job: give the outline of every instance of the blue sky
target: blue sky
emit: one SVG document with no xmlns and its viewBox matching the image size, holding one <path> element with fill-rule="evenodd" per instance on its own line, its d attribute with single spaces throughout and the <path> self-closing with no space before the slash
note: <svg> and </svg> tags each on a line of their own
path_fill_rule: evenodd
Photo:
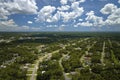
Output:
<svg viewBox="0 0 120 80">
<path fill-rule="evenodd" d="M 0 0 L 0 31 L 120 31 L 120 0 Z"/>
</svg>

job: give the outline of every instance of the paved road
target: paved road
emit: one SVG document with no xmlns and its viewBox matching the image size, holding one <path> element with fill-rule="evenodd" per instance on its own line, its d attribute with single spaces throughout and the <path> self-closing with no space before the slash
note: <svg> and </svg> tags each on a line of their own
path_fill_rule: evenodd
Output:
<svg viewBox="0 0 120 80">
<path fill-rule="evenodd" d="M 83 67 L 87 67 L 87 65 L 85 65 L 84 59 L 85 55 L 84 53 L 80 59 L 80 63 L 81 62 Z M 97 41 L 96 41 L 90 46 L 91 45 L 87 45 L 87 49 L 86 54 L 88 54 L 88 51 L 95 45 Z"/>
<path fill-rule="evenodd" d="M 69 55 L 64 55 L 60 58 L 59 63 L 59 64 L 63 72 L 64 79 L 67 80 L 71 80 L 71 78 L 67 76 L 68 75 L 64 72 L 64 68 L 62 64 L 62 60 L 67 56 Z"/>
<path fill-rule="evenodd" d="M 32 72 L 32 75 L 30 76 L 30 80 L 36 80 L 38 67 L 40 62 L 41 62 L 45 59 L 49 57 L 49 59 L 52 55 L 53 54 L 59 52 L 59 50 L 55 50 L 57 51 L 53 51 L 52 53 L 46 54 L 43 56 L 38 58 L 40 59 L 36 60 L 36 63 Z"/>
<path fill-rule="evenodd" d="M 49 57 L 50 59 L 52 56 L 52 54 L 59 52 L 61 50 L 67 48 L 65 47 L 72 45 L 70 44 L 66 45 L 65 44 L 63 48 L 52 52 L 48 54 L 43 55 L 45 56 L 40 56 L 38 60 L 35 61 L 37 62 L 33 65 L 35 65 L 33 69 L 32 70 L 32 74 L 26 74 L 30 76 L 30 80 L 36 80 L 38 67 L 40 62 L 41 62 L 45 59 Z M 85 40 L 89 39 L 87 38 L 85 39 L 83 40 Z M 73 44 L 74 44 L 74 43 L 73 42 Z M 29 70 L 29 69 L 28 68 L 28 70 Z"/>
<path fill-rule="evenodd" d="M 106 65 L 104 63 L 105 51 L 105 42 L 103 42 L 103 46 L 101 56 L 101 61 L 102 65 Z"/>
<path fill-rule="evenodd" d="M 30 76 L 30 80 L 36 80 L 38 67 L 40 62 L 41 62 L 45 59 L 49 57 L 50 59 L 52 56 L 52 54 L 59 52 L 61 49 L 58 49 L 60 50 L 56 50 L 50 53 L 43 55 L 45 56 L 40 56 L 38 60 L 37 59 L 34 65 L 34 69 L 30 70 L 32 71 L 32 74 L 26 74 Z M 70 44 L 66 45 L 62 48 L 63 49 L 67 48 L 66 47 L 66 46 L 70 46 Z M 28 70 L 29 70 L 29 69 L 28 68 Z"/>
<path fill-rule="evenodd" d="M 108 41 L 110 45 L 111 48 L 112 46 L 112 44 L 110 38 Z"/>
</svg>

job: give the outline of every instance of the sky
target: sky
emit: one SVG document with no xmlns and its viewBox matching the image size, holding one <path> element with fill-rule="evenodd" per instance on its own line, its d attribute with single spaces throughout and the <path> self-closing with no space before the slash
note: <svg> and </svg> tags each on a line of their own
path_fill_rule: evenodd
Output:
<svg viewBox="0 0 120 80">
<path fill-rule="evenodd" d="M 0 31 L 26 31 L 24 32 L 31 31 L 120 31 L 120 0 L 0 0 Z"/>
</svg>

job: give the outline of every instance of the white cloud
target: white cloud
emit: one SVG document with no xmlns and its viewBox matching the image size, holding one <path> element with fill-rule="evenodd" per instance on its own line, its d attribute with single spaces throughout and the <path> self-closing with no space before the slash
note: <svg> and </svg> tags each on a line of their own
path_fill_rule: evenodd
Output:
<svg viewBox="0 0 120 80">
<path fill-rule="evenodd" d="M 22 13 L 29 14 L 33 14 L 37 13 L 38 6 L 37 8 L 35 0 L 13 0 L 13 2 L 5 3 L 4 4 L 9 11 L 14 11 L 11 13 Z"/>
<path fill-rule="evenodd" d="M 37 12 L 38 6 L 37 8 L 35 0 L 0 0 L 0 17 L 4 19 L 7 18 L 7 14 L 8 15 L 19 13 L 30 14 L 36 14 Z"/>
<path fill-rule="evenodd" d="M 44 6 L 38 13 L 37 21 L 51 22 L 55 22 L 61 20 L 64 22 L 66 22 L 76 19 L 76 18 L 81 16 L 82 15 L 84 11 L 83 7 L 79 7 L 80 2 L 74 2 L 70 5 L 72 6 L 66 5 L 62 5 L 62 6 L 57 8 L 53 6 L 48 5 L 50 6 Z M 70 10 L 72 11 L 69 11 Z"/>
<path fill-rule="evenodd" d="M 82 7 L 78 9 L 78 10 L 79 11 L 75 10 L 71 12 L 62 12 L 60 13 L 63 20 L 63 22 L 67 22 L 81 16 L 84 11 Z"/>
<path fill-rule="evenodd" d="M 56 9 L 54 6 L 52 6 L 48 5 L 50 6 L 45 6 L 38 12 L 38 16 L 37 21 L 42 21 L 51 22 L 53 21 L 51 21 L 53 16 L 52 15 L 53 11 L 54 13 Z"/>
<path fill-rule="evenodd" d="M 80 3 L 82 3 L 86 1 L 87 0 L 79 0 Z"/>
<path fill-rule="evenodd" d="M 79 21 L 83 21 L 83 19 L 79 19 Z"/>
<path fill-rule="evenodd" d="M 114 12 L 117 8 L 117 6 L 111 3 L 109 3 L 105 5 L 100 11 L 101 13 L 106 14 L 110 14 Z"/>
<path fill-rule="evenodd" d="M 95 15 L 94 11 L 91 11 L 85 14 L 88 16 L 85 18 L 85 21 L 82 20 L 81 19 L 79 20 L 80 22 L 74 25 L 74 27 L 79 27 L 80 26 L 81 27 L 81 26 L 84 26 L 84 27 L 93 27 L 94 26 L 94 27 L 100 27 L 103 26 L 104 23 L 103 18 Z M 82 21 L 82 22 L 81 21 Z"/>
<path fill-rule="evenodd" d="M 26 22 L 29 24 L 30 24 L 34 23 L 31 21 Z"/>
<path fill-rule="evenodd" d="M 118 3 L 120 3 L 120 0 L 118 0 Z"/>
<path fill-rule="evenodd" d="M 63 21 L 62 22 L 66 23 L 70 21 L 73 21 L 72 25 L 73 24 L 75 24 L 74 27 L 82 26 L 86 26 L 86 27 L 90 26 L 99 27 L 103 26 L 110 25 L 120 24 L 120 9 L 115 5 L 111 3 L 106 4 L 100 11 L 101 13 L 109 15 L 108 16 L 106 20 L 104 19 L 102 18 L 104 17 L 98 16 L 96 15 L 94 11 L 91 11 L 87 13 L 86 14 L 87 17 L 84 19 L 82 19 L 80 18 L 84 11 L 84 8 L 82 7 L 80 7 L 80 3 L 84 2 L 87 0 L 67 0 L 66 2 L 62 3 L 62 5 L 61 6 L 56 8 L 57 7 L 52 6 L 48 5 L 50 6 L 44 6 L 38 13 L 38 15 L 37 20 L 39 21 L 48 22 L 52 23 L 51 22 Z M 67 3 L 68 1 L 71 2 L 70 5 L 67 5 Z M 52 26 L 47 26 L 50 27 Z"/>
<path fill-rule="evenodd" d="M 94 13 L 94 11 L 91 11 L 85 14 L 88 16 L 84 19 L 87 21 L 88 21 L 94 25 L 92 26 L 102 26 L 103 22 L 103 18 L 101 17 L 96 16 Z"/>
<path fill-rule="evenodd" d="M 76 2 L 77 1 L 81 3 L 87 1 L 85 0 L 67 0 L 70 2 Z"/>
<path fill-rule="evenodd" d="M 87 21 L 88 22 L 84 22 L 78 23 L 74 26 L 76 27 L 81 26 L 89 27 L 94 25 L 93 24 Z"/>
<path fill-rule="evenodd" d="M 6 26 L 4 27 L 9 26 L 17 26 L 13 20 L 14 19 L 9 19 L 11 20 L 0 21 L 0 26 Z"/>
<path fill-rule="evenodd" d="M 67 22 L 81 16 L 84 11 L 83 7 L 79 7 L 79 4 L 81 3 L 77 2 L 73 2 L 71 6 L 72 11 L 70 12 L 60 12 L 62 18 L 64 22 Z"/>
<path fill-rule="evenodd" d="M 5 15 L 9 15 L 9 12 L 3 8 L 1 6 L 0 11 L 0 19 L 7 19 L 9 18 Z"/>
<path fill-rule="evenodd" d="M 42 29 L 39 27 L 31 27 L 30 30 L 35 31 L 40 31 Z"/>
<path fill-rule="evenodd" d="M 57 11 L 57 13 L 52 17 L 51 22 L 55 22 L 59 20 L 60 20 L 61 15 L 59 11 Z"/>
<path fill-rule="evenodd" d="M 67 4 L 68 0 L 60 0 L 60 3 L 63 5 Z"/>
<path fill-rule="evenodd" d="M 112 4 L 106 4 L 101 10 L 102 13 L 105 14 L 109 14 L 107 18 L 104 22 L 104 25 L 110 25 L 108 26 L 112 25 L 115 25 L 120 24 L 120 7 L 119 9 L 116 5 Z"/>
<path fill-rule="evenodd" d="M 119 18 L 120 18 L 120 8 L 119 8 L 115 10 L 112 14 L 108 16 L 108 19 L 114 21 Z"/>
<path fill-rule="evenodd" d="M 93 26 L 97 27 L 100 26 L 98 27 L 107 26 L 120 25 L 120 8 L 117 8 L 117 6 L 113 4 L 106 4 L 101 10 L 102 13 L 104 14 L 108 14 L 108 16 L 106 20 L 103 20 L 103 17 L 100 17 L 95 15 L 94 11 L 91 11 L 85 14 L 88 16 L 85 18 L 86 22 L 79 23 L 74 26 Z"/>
<path fill-rule="evenodd" d="M 119 8 L 115 10 L 112 14 L 108 16 L 105 22 L 106 25 L 111 25 L 120 24 L 120 8 Z"/>
<path fill-rule="evenodd" d="M 12 19 L 8 20 L 0 21 L 0 31 L 37 31 L 41 30 L 40 27 L 30 27 L 25 25 L 21 26 L 19 26 L 12 20 L 14 19 Z"/>
<path fill-rule="evenodd" d="M 79 4 L 81 3 L 78 2 L 73 2 L 71 6 L 71 8 L 75 10 L 75 9 L 79 8 Z"/>
<path fill-rule="evenodd" d="M 68 0 L 71 2 L 76 2 L 77 1 L 81 3 L 85 2 L 87 0 Z"/>
<path fill-rule="evenodd" d="M 69 0 L 69 2 L 75 2 L 77 0 Z"/>
<path fill-rule="evenodd" d="M 22 27 L 21 25 L 21 29 L 25 30 L 23 29 L 28 30 L 31 28 L 29 26 L 23 25 Z"/>
<path fill-rule="evenodd" d="M 66 25 L 62 25 L 58 27 L 59 32 L 60 31 L 63 31 L 65 26 Z"/>
<path fill-rule="evenodd" d="M 13 20 L 14 19 L 9 19 L 11 20 L 0 21 L 0 31 L 17 31 L 28 30 L 28 27 L 23 26 L 19 27 Z"/>
<path fill-rule="evenodd" d="M 45 27 L 50 28 L 54 27 L 54 28 L 59 26 L 56 25 L 48 25 Z"/>
<path fill-rule="evenodd" d="M 70 9 L 70 6 L 68 5 L 63 5 L 63 6 L 56 8 L 60 11 L 66 11 Z"/>
</svg>

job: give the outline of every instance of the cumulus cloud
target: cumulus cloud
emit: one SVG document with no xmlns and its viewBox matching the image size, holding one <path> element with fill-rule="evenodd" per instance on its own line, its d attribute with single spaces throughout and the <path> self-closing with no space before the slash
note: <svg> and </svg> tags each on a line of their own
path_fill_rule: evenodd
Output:
<svg viewBox="0 0 120 80">
<path fill-rule="evenodd" d="M 70 7 L 69 5 L 63 5 L 57 8 L 53 6 L 48 5 L 50 6 L 44 6 L 38 13 L 37 21 L 54 22 L 61 20 L 64 22 L 66 22 L 76 19 L 76 18 L 81 16 L 82 15 L 84 11 L 83 7 L 78 6 L 80 5 L 80 2 L 78 1 L 74 1 L 76 2 L 71 3 Z"/>
<path fill-rule="evenodd" d="M 75 9 L 74 10 L 78 8 L 79 8 L 79 2 L 73 2 L 71 6 L 71 8 Z"/>
<path fill-rule="evenodd" d="M 56 8 L 60 11 L 66 11 L 70 9 L 70 6 L 68 5 L 63 5 L 63 6 Z"/>
<path fill-rule="evenodd" d="M 117 6 L 111 3 L 109 3 L 105 5 L 100 11 L 101 13 L 106 14 L 110 14 L 114 12 L 117 8 Z"/>
<path fill-rule="evenodd" d="M 31 28 L 28 26 L 24 25 L 20 27 L 24 30 L 29 30 Z"/>
<path fill-rule="evenodd" d="M 58 27 L 59 32 L 60 31 L 63 31 L 65 26 L 65 25 L 62 24 L 62 25 Z"/>
<path fill-rule="evenodd" d="M 56 25 L 48 25 L 45 27 L 50 28 L 54 27 L 54 28 L 59 26 Z"/>
<path fill-rule="evenodd" d="M 118 3 L 120 3 L 120 0 L 118 0 Z"/>
<path fill-rule="evenodd" d="M 84 11 L 83 7 L 79 7 L 79 4 L 81 3 L 77 2 L 73 2 L 71 6 L 72 11 L 70 12 L 60 12 L 61 16 L 63 20 L 63 22 L 67 22 L 81 16 Z"/>
<path fill-rule="evenodd" d="M 0 21 L 0 25 L 3 26 L 17 26 L 13 20 L 14 19 L 9 19 L 11 20 Z"/>
<path fill-rule="evenodd" d="M 112 4 L 106 4 L 101 10 L 102 13 L 105 14 L 109 14 L 107 18 L 104 22 L 104 25 L 110 25 L 108 26 L 112 25 L 115 25 L 120 24 L 120 7 L 119 9 L 116 5 Z"/>
<path fill-rule="evenodd" d="M 76 2 L 77 1 L 81 3 L 85 2 L 87 0 L 69 0 L 69 2 Z"/>
<path fill-rule="evenodd" d="M 75 2 L 77 0 L 69 0 L 69 2 Z"/>
<path fill-rule="evenodd" d="M 106 25 L 113 25 L 120 24 L 120 8 L 119 8 L 117 9 L 113 12 L 113 13 L 108 16 L 105 22 Z"/>
<path fill-rule="evenodd" d="M 42 29 L 39 27 L 31 27 L 30 30 L 33 31 L 40 31 Z"/>
<path fill-rule="evenodd" d="M 0 31 L 18 31 L 27 30 L 29 28 L 24 26 L 19 27 L 13 20 L 14 19 L 12 19 L 8 20 L 0 21 Z"/>
<path fill-rule="evenodd" d="M 37 8 L 35 0 L 0 0 L 0 17 L 3 18 L 7 18 L 7 15 L 19 13 L 30 14 L 36 14 L 37 12 L 38 6 Z"/>
<path fill-rule="evenodd" d="M 5 15 L 9 15 L 10 13 L 2 7 L 0 7 L 0 19 L 7 19 L 9 18 Z"/>
<path fill-rule="evenodd" d="M 31 21 L 26 22 L 29 24 L 30 24 L 34 23 Z"/>
<path fill-rule="evenodd" d="M 77 23 L 74 27 L 82 26 L 89 27 L 94 25 L 88 21 L 86 22 Z"/>
<path fill-rule="evenodd" d="M 68 0 L 60 0 L 60 3 L 63 5 L 67 4 Z"/>
<path fill-rule="evenodd" d="M 39 31 L 40 29 L 40 27 L 30 27 L 25 25 L 21 26 L 17 25 L 14 21 L 15 20 L 12 19 L 8 20 L 0 21 L 0 31 L 30 31 L 28 30 L 33 31 Z"/>
<path fill-rule="evenodd" d="M 83 19 L 79 19 L 78 21 L 83 21 Z"/>
<path fill-rule="evenodd" d="M 53 16 L 52 15 L 54 11 L 55 13 L 56 8 L 53 6 L 47 5 L 49 6 L 45 6 L 38 12 L 38 16 L 37 21 L 42 21 L 51 22 Z"/>
<path fill-rule="evenodd" d="M 81 16 L 84 11 L 83 8 L 79 8 L 78 11 L 74 10 L 76 11 L 68 12 L 60 12 L 61 16 L 63 20 L 63 22 L 67 22 Z"/>
<path fill-rule="evenodd" d="M 17 25 L 14 21 L 15 20 L 12 19 L 8 20 L 0 21 L 0 31 L 37 31 L 41 30 L 40 27 L 30 27 L 25 25 L 21 26 Z"/>
<path fill-rule="evenodd" d="M 51 20 L 51 22 L 55 22 L 59 20 L 60 20 L 61 15 L 59 11 L 56 11 L 58 12 L 54 15 L 53 16 Z"/>
<path fill-rule="evenodd" d="M 86 1 L 87 0 L 79 0 L 80 3 L 82 3 Z"/>
<path fill-rule="evenodd" d="M 29 30 L 29 26 L 20 26 L 15 23 L 13 19 L 9 19 L 8 16 L 12 14 L 37 14 L 37 12 L 38 6 L 37 8 L 35 0 L 0 0 L 0 21 L 1 19 L 0 24 L 0 31 L 18 31 L 22 30 L 20 31 L 25 30 Z M 30 24 L 33 22 L 29 21 L 27 22 Z"/>
<path fill-rule="evenodd" d="M 102 26 L 103 22 L 103 18 L 95 15 L 94 12 L 95 11 L 91 11 L 85 14 L 88 16 L 84 19 L 88 21 L 89 21 L 95 26 Z"/>
<path fill-rule="evenodd" d="M 80 26 L 93 26 L 98 27 L 99 26 L 100 27 L 105 26 L 109 26 L 120 25 L 120 7 L 119 9 L 116 5 L 112 4 L 108 3 L 110 4 L 106 4 L 100 11 L 104 14 L 108 14 L 107 19 L 103 20 L 103 17 L 96 16 L 94 12 L 95 11 L 91 11 L 85 14 L 88 16 L 84 19 L 87 20 L 76 24 L 75 27 Z"/>
</svg>

